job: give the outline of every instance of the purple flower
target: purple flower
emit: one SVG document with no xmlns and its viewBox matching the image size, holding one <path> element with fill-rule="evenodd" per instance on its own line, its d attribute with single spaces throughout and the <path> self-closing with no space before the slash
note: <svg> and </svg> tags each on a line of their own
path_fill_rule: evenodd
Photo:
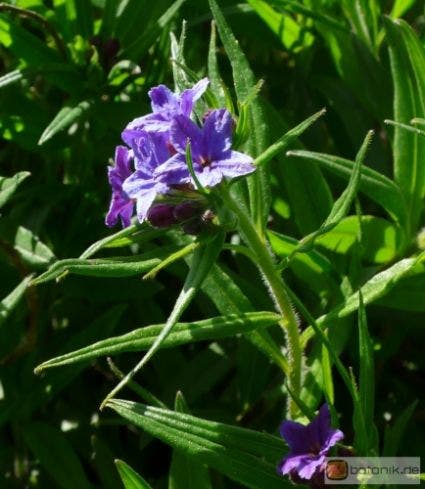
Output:
<svg viewBox="0 0 425 489">
<path fill-rule="evenodd" d="M 185 90 L 180 94 L 175 94 L 167 87 L 162 85 L 152 88 L 149 92 L 149 96 L 151 100 L 152 113 L 135 119 L 130 123 L 126 127 L 122 134 L 122 140 L 131 146 L 133 139 L 139 135 L 140 131 L 165 133 L 169 131 L 172 120 L 177 115 L 182 115 L 190 117 L 195 103 L 203 94 L 207 88 L 209 80 L 205 78 L 196 83 L 192 88 Z"/>
<path fill-rule="evenodd" d="M 161 134 L 149 133 L 140 130 L 137 138 L 133 139 L 132 144 L 135 160 L 135 167 L 136 171 L 124 181 L 123 186 L 124 191 L 128 196 L 136 201 L 136 207 L 138 220 L 142 222 L 147 219 L 149 211 L 157 196 L 167 194 L 170 189 L 168 185 L 154 178 L 154 172 L 156 167 L 171 157 L 165 141 Z"/>
<path fill-rule="evenodd" d="M 123 146 L 117 146 L 115 153 L 115 166 L 108 167 L 108 179 L 112 189 L 112 196 L 108 213 L 107 214 L 105 220 L 106 225 L 110 227 L 114 226 L 120 217 L 123 227 L 129 227 L 134 207 L 134 202 L 127 193 L 123 189 L 123 183 L 131 174 L 131 163 L 133 156 L 131 151 L 127 148 Z"/>
<path fill-rule="evenodd" d="M 233 178 L 248 174 L 255 170 L 251 156 L 231 150 L 233 121 L 229 112 L 225 109 L 211 110 L 205 120 L 203 127 L 199 127 L 185 115 L 176 115 L 171 125 L 171 144 L 178 153 L 156 169 L 155 174 L 159 180 L 171 185 L 193 183 L 186 162 L 186 144 L 190 142 L 194 170 L 199 181 L 204 187 L 212 187 L 218 184 L 226 177 Z"/>
<path fill-rule="evenodd" d="M 344 434 L 339 430 L 331 428 L 330 419 L 330 413 L 327 403 L 320 408 L 318 415 L 307 425 L 303 425 L 299 423 L 291 421 L 284 421 L 280 428 L 280 433 L 289 446 L 290 450 L 289 454 L 282 460 L 278 467 L 278 472 L 283 475 L 290 474 L 295 479 L 300 478 L 305 480 L 309 480 L 323 470 L 325 459 L 331 447 L 344 438 Z"/>
</svg>

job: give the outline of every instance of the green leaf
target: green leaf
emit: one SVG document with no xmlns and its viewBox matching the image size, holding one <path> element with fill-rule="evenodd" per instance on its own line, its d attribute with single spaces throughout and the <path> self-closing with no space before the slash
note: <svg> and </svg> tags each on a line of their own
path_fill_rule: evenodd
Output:
<svg viewBox="0 0 425 489">
<path fill-rule="evenodd" d="M 282 44 L 286 49 L 290 49 L 296 46 L 302 45 L 307 46 L 311 44 L 313 40 L 313 36 L 309 33 L 305 33 L 301 25 L 288 14 L 283 12 L 279 12 L 275 10 L 267 3 L 263 0 L 248 0 L 248 3 L 267 25 L 271 30 L 280 40 Z"/>
<path fill-rule="evenodd" d="M 32 275 L 25 278 L 13 291 L 0 302 L 0 328 L 2 327 L 9 316 L 12 312 L 17 306 L 20 302 L 23 297 L 32 278 Z"/>
<path fill-rule="evenodd" d="M 360 365 L 359 382 L 359 394 L 364 421 L 365 424 L 368 428 L 368 454 L 378 454 L 378 448 L 377 429 L 374 423 L 375 386 L 374 350 L 372 340 L 370 336 L 368 328 L 366 312 L 361 291 L 359 291 L 359 306 L 358 317 L 359 339 L 359 361 Z"/>
<path fill-rule="evenodd" d="M 394 21 L 385 17 L 385 28 L 387 33 L 390 50 L 391 67 L 394 86 L 394 120 L 407 125 L 413 117 L 425 117 L 425 82 L 423 78 L 425 67 L 425 49 L 411 27 L 405 22 L 401 20 Z M 406 200 L 409 219 L 407 226 L 408 235 L 416 231 L 422 208 L 422 200 L 425 194 L 425 168 L 423 164 L 425 156 L 425 140 L 396 126 L 394 133 L 393 153 L 394 157 L 394 176 Z"/>
<path fill-rule="evenodd" d="M 195 462 L 189 457 L 177 451 L 173 451 L 172 460 L 169 475 L 169 480 L 168 489 L 212 489 L 211 483 L 209 479 L 208 469 L 206 467 Z M 181 392 L 177 392 L 175 402 L 175 412 L 189 413 L 188 407 L 184 398 Z"/>
<path fill-rule="evenodd" d="M 56 483 L 58 487 L 65 489 L 94 489 L 88 480 L 81 463 L 76 453 L 73 448 L 67 440 L 66 435 L 57 429 L 45 423 L 39 422 L 34 422 L 25 426 L 23 430 L 23 435 L 25 442 L 34 454 L 40 461 L 43 467 Z"/>
<path fill-rule="evenodd" d="M 200 321 L 188 323 L 176 323 L 169 335 L 161 343 L 160 348 L 173 348 L 181 345 L 198 341 L 214 340 L 248 332 L 257 329 L 266 328 L 275 324 L 279 319 L 279 315 L 271 312 L 254 312 L 243 314 L 216 317 Z M 145 351 L 150 348 L 165 326 L 161 324 L 137 329 L 129 333 L 97 342 L 76 351 L 65 354 L 45 362 L 36 368 L 37 374 L 45 369 L 94 359 L 101 356 L 114 355 L 126 352 Z"/>
<path fill-rule="evenodd" d="M 334 204 L 330 213 L 323 226 L 325 227 L 337 224 L 342 218 L 346 216 L 356 195 L 360 183 L 361 173 L 361 168 L 365 158 L 366 152 L 371 141 L 373 131 L 369 131 L 365 138 L 361 147 L 356 157 L 352 173 L 346 189 L 344 191 Z"/>
<path fill-rule="evenodd" d="M 373 216 L 363 215 L 360 219 L 356 216 L 349 216 L 341 220 L 334 228 L 322 235 L 317 237 L 315 244 L 333 252 L 345 255 L 351 251 L 357 240 L 359 234 L 361 222 L 363 256 L 368 261 L 372 263 L 387 263 L 393 260 L 397 255 L 402 245 L 402 237 L 400 228 L 384 219 Z"/>
<path fill-rule="evenodd" d="M 121 460 L 115 460 L 115 464 L 119 473 L 125 489 L 152 489 L 152 487 L 133 469 L 127 464 Z"/>
<path fill-rule="evenodd" d="M 366 45 L 373 51 L 376 45 L 377 31 L 378 30 L 377 23 L 380 12 L 379 6 L 376 0 L 342 0 L 342 5 L 346 16 L 352 26 L 353 30 L 362 41 Z"/>
<path fill-rule="evenodd" d="M 48 246 L 47 246 L 35 235 L 28 229 L 20 225 L 15 235 L 14 248 L 20 254 L 24 261 L 33 266 L 47 266 L 52 262 L 56 260 L 55 256 Z"/>
<path fill-rule="evenodd" d="M 296 14 L 300 14 L 306 17 L 314 20 L 330 30 L 340 30 L 345 32 L 349 32 L 349 28 L 341 21 L 322 12 L 325 9 L 316 10 L 316 11 L 297 1 L 293 0 L 270 0 L 270 3 L 274 4 L 277 7 L 286 9 Z"/>
<path fill-rule="evenodd" d="M 417 128 L 417 127 L 411 125 L 405 124 L 387 119 L 384 122 L 389 125 L 391 125 L 410 132 L 420 136 L 425 137 L 425 131 Z M 411 122 L 416 121 L 415 122 L 423 120 L 420 118 L 415 118 L 411 120 L 413 121 Z"/>
<path fill-rule="evenodd" d="M 227 99 L 224 87 L 223 81 L 222 81 L 218 65 L 217 57 L 216 34 L 216 27 L 214 21 L 212 21 L 208 56 L 208 77 L 210 81 L 210 87 L 221 107 L 225 107 L 227 104 Z"/>
<path fill-rule="evenodd" d="M 93 103 L 92 101 L 82 101 L 77 105 L 73 107 L 66 106 L 62 108 L 50 123 L 44 131 L 40 137 L 38 144 L 41 145 L 48 141 L 54 136 L 60 132 L 66 129 L 74 123 L 76 122 L 92 107 Z"/>
<path fill-rule="evenodd" d="M 332 228 L 345 217 L 348 212 L 357 193 L 360 180 L 361 171 L 361 167 L 365 157 L 366 152 L 372 136 L 373 132 L 369 131 L 356 157 L 355 163 L 347 187 L 341 195 L 333 205 L 328 216 L 318 229 L 302 239 L 297 247 L 288 258 L 289 263 L 292 260 L 296 253 L 307 249 L 314 244 L 315 240 L 321 235 L 325 233 Z"/>
<path fill-rule="evenodd" d="M 419 263 L 421 263 L 425 257 L 425 251 L 417 257 L 402 259 L 387 269 L 375 275 L 361 287 L 361 291 L 365 304 L 372 303 L 383 296 Z M 320 317 L 316 322 L 322 327 L 329 324 L 337 318 L 342 318 L 351 314 L 359 308 L 359 294 L 356 292 L 351 295 L 341 304 L 333 309 L 328 313 Z M 302 340 L 304 344 L 315 334 L 309 326 L 302 334 Z"/>
<path fill-rule="evenodd" d="M 195 462 L 204 464 L 224 474 L 240 484 L 253 489 L 279 489 L 290 487 L 290 483 L 276 474 L 276 465 L 285 452 L 285 446 L 282 440 L 267 434 L 201 419 L 193 416 L 122 400 L 111 400 L 107 405 L 133 424 L 140 427 L 152 435 L 192 458 Z"/>
<path fill-rule="evenodd" d="M 19 25 L 12 17 L 8 17 L 5 13 L 0 16 L 0 44 L 9 49 L 17 58 L 22 60 L 25 66 L 34 66 L 38 68 L 43 65 L 61 62 L 58 53 L 46 46 L 46 42 Z"/>
<path fill-rule="evenodd" d="M 408 424 L 418 404 L 418 401 L 415 401 L 407 407 L 399 416 L 394 422 L 393 426 L 387 426 L 384 437 L 383 456 L 396 456 L 398 452 L 399 445 Z"/>
<path fill-rule="evenodd" d="M 378 300 L 378 304 L 391 308 L 407 311 L 425 312 L 425 302 L 423 299 L 423 295 L 425 288 L 425 265 L 422 263 L 414 266 L 408 274 L 400 279 L 390 291 L 382 299 Z"/>
<path fill-rule="evenodd" d="M 209 0 L 210 7 L 212 12 L 223 44 L 231 64 L 235 88 L 239 105 L 242 106 L 249 98 L 256 85 L 253 73 L 248 62 L 216 1 L 217 0 Z M 248 184 L 250 199 L 250 209 L 258 230 L 263 233 L 269 212 L 270 204 L 270 199 L 269 182 L 264 170 L 260 168 L 248 179 Z M 249 107 L 251 131 L 250 144 L 249 150 L 254 157 L 259 154 L 265 149 L 267 132 L 261 105 L 257 98 L 251 102 Z"/>
<path fill-rule="evenodd" d="M 385 176 L 367 167 L 363 167 L 359 187 L 360 191 L 364 192 L 368 197 L 380 205 L 394 218 L 402 223 L 406 223 L 406 207 L 401 193 L 397 185 Z M 349 180 L 355 164 L 352 161 L 332 155 L 301 150 L 294 150 L 286 153 L 291 156 L 300 157 L 315 162 L 339 176 Z"/>
<path fill-rule="evenodd" d="M 13 177 L 0 177 L 0 208 L 4 206 L 12 196 L 21 182 L 27 178 L 31 173 L 24 171 L 16 173 Z"/>
<path fill-rule="evenodd" d="M 398 18 L 402 16 L 417 3 L 416 0 L 395 0 L 393 6 L 391 10 L 390 16 L 393 18 Z"/>
<path fill-rule="evenodd" d="M 175 245 L 154 250 L 140 255 L 113 257 L 108 258 L 84 259 L 75 258 L 61 260 L 54 263 L 48 270 L 33 281 L 33 285 L 38 285 L 42 283 L 56 279 L 65 272 L 80 275 L 100 277 L 126 277 L 145 273 L 161 263 L 162 259 L 166 258 L 169 254 L 176 251 Z"/>
</svg>

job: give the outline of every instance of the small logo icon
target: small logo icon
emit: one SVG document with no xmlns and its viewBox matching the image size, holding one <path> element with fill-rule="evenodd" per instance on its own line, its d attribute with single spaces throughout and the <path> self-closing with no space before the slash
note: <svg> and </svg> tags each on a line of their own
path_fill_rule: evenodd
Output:
<svg viewBox="0 0 425 489">
<path fill-rule="evenodd" d="M 326 469 L 326 477 L 330 480 L 345 480 L 348 475 L 348 463 L 344 460 L 331 460 L 327 462 Z"/>
</svg>

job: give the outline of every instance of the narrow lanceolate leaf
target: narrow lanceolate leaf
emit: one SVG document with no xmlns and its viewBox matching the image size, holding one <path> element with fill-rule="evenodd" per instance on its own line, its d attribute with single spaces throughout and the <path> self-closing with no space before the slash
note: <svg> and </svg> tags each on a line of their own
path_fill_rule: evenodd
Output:
<svg viewBox="0 0 425 489">
<path fill-rule="evenodd" d="M 207 465 L 246 487 L 254 489 L 280 489 L 290 487 L 291 483 L 276 474 L 276 466 L 286 450 L 283 441 L 271 435 L 198 418 L 190 415 L 121 400 L 111 400 L 107 405 L 120 415 L 142 429 L 190 457 L 196 462 Z"/>
<path fill-rule="evenodd" d="M 28 286 L 31 280 L 32 276 L 28 276 L 7 296 L 0 302 L 0 329 L 11 313 L 17 306 L 23 297 Z"/>
<path fill-rule="evenodd" d="M 121 460 L 115 460 L 115 464 L 119 473 L 125 489 L 152 489 L 152 487 L 133 469 L 127 464 Z"/>
<path fill-rule="evenodd" d="M 425 251 L 417 257 L 403 259 L 398 262 L 389 268 L 375 275 L 361 287 L 361 291 L 365 304 L 372 303 L 386 294 L 396 283 L 413 269 L 416 264 L 422 262 L 425 257 Z M 334 319 L 346 317 L 351 314 L 359 308 L 359 294 L 356 292 L 351 295 L 341 304 L 325 315 L 321 316 L 316 322 L 321 326 L 329 325 Z M 304 344 L 315 334 L 309 326 L 302 334 L 302 340 Z"/>
<path fill-rule="evenodd" d="M 101 408 L 105 406 L 106 402 L 122 389 L 133 376 L 148 362 L 161 346 L 163 342 L 167 337 L 200 288 L 205 279 L 213 266 L 222 248 L 225 236 L 224 232 L 221 231 L 206 243 L 196 249 L 193 255 L 189 271 L 180 293 L 168 318 L 166 323 L 147 352 L 140 361 L 119 383 L 107 396 L 101 404 Z"/>
<path fill-rule="evenodd" d="M 54 118 L 44 131 L 41 136 L 38 142 L 39 146 L 43 144 L 49 140 L 54 136 L 60 132 L 66 129 L 79 120 L 85 112 L 87 112 L 92 105 L 92 101 L 82 101 L 77 105 L 73 107 L 63 107 Z"/>
<path fill-rule="evenodd" d="M 249 98 L 256 84 L 253 73 L 246 58 L 217 3 L 216 0 L 209 0 L 210 6 L 212 12 L 223 44 L 231 64 L 234 82 L 239 105 L 242 106 Z M 266 221 L 268 217 L 270 205 L 270 198 L 269 183 L 264 170 L 260 168 L 248 179 L 250 199 L 250 209 L 257 227 L 260 232 L 264 231 Z M 251 145 L 249 149 L 253 156 L 257 156 L 264 150 L 267 143 L 266 128 L 262 108 L 258 99 L 254 99 L 249 106 L 251 131 Z"/>
<path fill-rule="evenodd" d="M 65 272 L 81 275 L 100 277 L 126 277 L 145 273 L 161 263 L 162 259 L 176 251 L 177 247 L 170 246 L 139 255 L 92 259 L 66 259 L 55 262 L 48 270 L 33 281 L 33 285 L 37 285 L 49 281 L 54 280 Z"/>
<path fill-rule="evenodd" d="M 169 480 L 168 489 L 212 489 L 207 467 L 198 463 L 193 459 L 182 453 L 176 450 L 173 451 L 171 466 L 169 473 Z M 190 414 L 187 404 L 181 392 L 177 392 L 175 403 L 175 411 L 178 412 Z"/>
<path fill-rule="evenodd" d="M 4 206 L 11 197 L 20 183 L 30 175 L 30 173 L 25 171 L 17 173 L 12 177 L 0 177 L 0 208 Z"/>
<path fill-rule="evenodd" d="M 374 131 L 369 131 L 357 155 L 347 187 L 341 195 L 333 205 L 329 214 L 319 229 L 308 235 L 300 241 L 299 245 L 295 249 L 286 261 L 285 263 L 290 262 L 297 252 L 307 249 L 312 245 L 317 238 L 334 228 L 347 214 L 357 193 L 360 181 L 362 165 L 366 154 L 367 149 Z"/>
<path fill-rule="evenodd" d="M 374 354 L 373 343 L 369 333 L 366 313 L 361 290 L 359 296 L 358 329 L 359 327 L 359 360 L 360 364 L 359 385 L 359 395 L 365 424 L 368 428 L 368 451 L 373 450 L 377 450 L 377 429 L 374 423 L 375 378 L 374 359 Z"/>
<path fill-rule="evenodd" d="M 367 196 L 380 205 L 394 218 L 398 221 L 404 223 L 406 219 L 406 206 L 402 195 L 397 185 L 385 176 L 367 167 L 363 167 L 360 181 L 359 190 L 365 193 Z M 300 157 L 317 163 L 324 168 L 329 170 L 337 175 L 348 180 L 352 174 L 355 163 L 349 160 L 332 155 L 301 150 L 294 150 L 287 153 L 290 156 Z"/>
<path fill-rule="evenodd" d="M 279 315 L 272 312 L 255 312 L 243 314 L 216 317 L 201 321 L 189 323 L 176 323 L 173 329 L 161 344 L 159 348 L 170 348 L 198 341 L 213 340 L 245 333 L 271 326 L 279 321 Z M 137 329 L 127 334 L 106 339 L 80 349 L 55 358 L 43 363 L 36 369 L 38 373 L 45 369 L 94 359 L 102 356 L 115 355 L 126 352 L 145 351 L 150 348 L 165 326 L 161 324 Z"/>
<path fill-rule="evenodd" d="M 14 70 L 0 77 L 0 88 L 2 88 L 17 82 L 23 78 L 23 72 L 20 70 Z"/>
<path fill-rule="evenodd" d="M 361 174 L 361 168 L 365 158 L 366 152 L 371 141 L 373 131 L 369 131 L 363 142 L 363 143 L 356 157 L 351 176 L 347 187 L 335 203 L 329 215 L 324 224 L 324 226 L 334 225 L 338 223 L 342 218 L 346 216 L 357 193 L 360 182 Z"/>
<path fill-rule="evenodd" d="M 208 58 L 208 77 L 210 81 L 210 87 L 221 107 L 226 106 L 226 96 L 218 65 L 217 58 L 216 33 L 216 28 L 215 23 L 213 20 L 211 23 L 211 31 L 209 47 Z"/>
<path fill-rule="evenodd" d="M 298 125 L 287 132 L 279 139 L 256 158 L 254 162 L 255 166 L 260 166 L 265 164 L 272 159 L 277 155 L 285 150 L 290 143 L 295 139 L 300 136 L 318 119 L 327 111 L 323 108 L 322 110 L 314 114 L 310 117 Z"/>
<path fill-rule="evenodd" d="M 407 125 L 413 117 L 425 117 L 425 82 L 423 76 L 425 65 L 425 48 L 412 29 L 407 23 L 401 20 L 393 21 L 386 17 L 385 24 L 390 50 L 390 56 L 394 90 L 394 120 Z M 423 163 L 425 156 L 425 139 L 395 126 L 393 150 L 394 156 L 394 171 L 395 179 L 400 187 L 407 202 L 409 221 L 406 225 L 411 234 L 415 232 L 421 213 L 421 204 L 425 189 L 425 167 Z"/>
<path fill-rule="evenodd" d="M 405 124 L 387 119 L 384 122 L 389 125 L 391 125 L 420 136 L 425 137 L 425 131 L 416 127 L 411 125 Z M 413 119 L 412 122 L 415 121 L 422 120 L 420 119 Z"/>
</svg>

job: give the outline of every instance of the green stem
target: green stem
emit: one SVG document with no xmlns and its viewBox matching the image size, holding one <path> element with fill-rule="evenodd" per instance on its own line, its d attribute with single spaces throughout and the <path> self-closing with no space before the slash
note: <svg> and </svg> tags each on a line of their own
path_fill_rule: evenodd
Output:
<svg viewBox="0 0 425 489">
<path fill-rule="evenodd" d="M 233 198 L 227 188 L 223 188 L 221 194 L 225 204 L 237 216 L 240 231 L 244 239 L 256 257 L 257 265 L 264 277 L 269 288 L 270 293 L 275 302 L 276 308 L 282 315 L 282 319 L 280 323 L 286 334 L 287 342 L 288 356 L 290 371 L 288 381 L 291 390 L 296 396 L 300 397 L 302 378 L 302 368 L 303 354 L 300 339 L 300 335 L 296 313 L 293 309 L 282 278 L 276 267 L 273 256 L 269 250 L 266 243 L 258 233 L 255 226 L 246 210 Z M 290 417 L 294 418 L 300 413 L 297 404 L 291 399 L 288 404 L 289 412 Z"/>
</svg>

